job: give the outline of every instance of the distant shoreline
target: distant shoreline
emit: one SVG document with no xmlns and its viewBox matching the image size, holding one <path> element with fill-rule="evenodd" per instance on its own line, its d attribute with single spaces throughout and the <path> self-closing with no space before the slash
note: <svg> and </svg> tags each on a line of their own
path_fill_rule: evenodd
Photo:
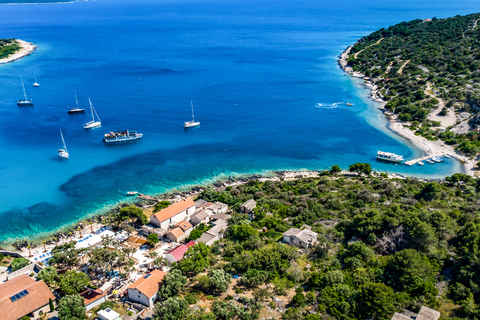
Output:
<svg viewBox="0 0 480 320">
<path fill-rule="evenodd" d="M 430 158 L 436 156 L 441 156 L 447 154 L 455 158 L 461 162 L 465 174 L 475 176 L 473 169 L 476 165 L 476 161 L 462 154 L 452 146 L 445 144 L 442 140 L 431 141 L 421 136 L 417 135 L 411 130 L 403 125 L 409 124 L 406 122 L 399 120 L 397 115 L 393 114 L 387 114 L 387 109 L 385 109 L 386 102 L 381 96 L 376 85 L 372 82 L 370 78 L 359 72 L 354 71 L 351 67 L 346 64 L 351 50 L 354 46 L 349 46 L 340 55 L 338 59 L 338 63 L 345 72 L 351 76 L 361 78 L 366 82 L 366 86 L 370 87 L 370 98 L 376 102 L 381 104 L 380 110 L 384 113 L 388 120 L 388 124 L 387 128 L 409 141 L 415 146 L 423 152 L 424 156 Z"/>
<path fill-rule="evenodd" d="M 14 40 L 19 44 L 20 48 L 19 50 L 13 53 L 7 57 L 6 58 L 0 59 L 0 65 L 15 61 L 31 54 L 36 50 L 37 46 L 31 43 L 18 39 Z"/>
</svg>

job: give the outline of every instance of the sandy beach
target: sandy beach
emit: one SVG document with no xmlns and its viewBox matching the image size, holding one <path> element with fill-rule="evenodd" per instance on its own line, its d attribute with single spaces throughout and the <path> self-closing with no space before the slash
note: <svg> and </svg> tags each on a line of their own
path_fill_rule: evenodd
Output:
<svg viewBox="0 0 480 320">
<path fill-rule="evenodd" d="M 419 158 L 414 159 L 404 162 L 408 165 L 414 165 L 419 162 L 435 156 L 443 156 L 447 154 L 459 160 L 462 164 L 464 173 L 477 177 L 478 173 L 474 168 L 478 160 L 464 155 L 459 152 L 452 146 L 445 144 L 442 140 L 431 141 L 419 135 L 415 135 L 415 132 L 404 126 L 410 126 L 409 122 L 400 121 L 396 115 L 388 114 L 384 108 L 386 102 L 379 93 L 376 87 L 367 76 L 358 72 L 354 72 L 352 68 L 346 65 L 352 46 L 350 46 L 339 56 L 338 63 L 343 70 L 352 76 L 362 78 L 366 81 L 366 86 L 370 88 L 370 98 L 375 101 L 381 104 L 380 110 L 382 110 L 389 121 L 388 128 L 399 135 L 411 142 L 414 146 L 423 151 L 423 155 Z M 438 128 L 445 128 L 455 123 L 457 119 L 453 110 L 449 110 L 446 116 L 442 117 L 437 116 L 434 110 L 429 116 L 430 120 L 440 121 L 442 125 Z M 438 112 L 444 105 L 440 98 L 440 103 Z M 431 93 L 426 94 L 433 96 Z"/>
<path fill-rule="evenodd" d="M 17 42 L 21 47 L 21 49 L 5 58 L 1 59 L 0 60 L 0 64 L 3 64 L 11 62 L 22 58 L 31 54 L 35 51 L 36 47 L 36 46 L 31 43 L 18 39 L 17 38 Z"/>
</svg>

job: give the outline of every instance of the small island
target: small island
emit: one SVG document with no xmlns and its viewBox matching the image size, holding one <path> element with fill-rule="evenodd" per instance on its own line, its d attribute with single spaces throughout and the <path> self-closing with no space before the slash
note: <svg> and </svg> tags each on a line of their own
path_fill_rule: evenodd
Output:
<svg viewBox="0 0 480 320">
<path fill-rule="evenodd" d="M 29 55 L 35 51 L 36 46 L 31 43 L 18 39 L 0 39 L 0 64 L 2 64 L 14 61 Z"/>
<path fill-rule="evenodd" d="M 472 170 L 476 165 L 476 158 L 480 151 L 479 129 L 480 119 L 478 113 L 480 105 L 480 50 L 477 44 L 480 33 L 478 26 L 480 13 L 444 19 L 431 18 L 413 20 L 378 30 L 360 39 L 340 56 L 339 63 L 345 71 L 354 76 L 366 80 L 373 100 L 383 103 L 382 109 L 390 120 L 390 129 L 405 137 L 425 152 L 427 156 L 435 156 L 445 154 L 452 154 L 465 164 L 467 173 L 474 174 Z"/>
</svg>

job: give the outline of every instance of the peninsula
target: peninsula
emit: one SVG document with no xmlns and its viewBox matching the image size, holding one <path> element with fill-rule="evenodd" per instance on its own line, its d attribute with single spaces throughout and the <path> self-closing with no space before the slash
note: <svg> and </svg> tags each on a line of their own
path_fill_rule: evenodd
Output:
<svg viewBox="0 0 480 320">
<path fill-rule="evenodd" d="M 3 64 L 14 61 L 29 55 L 35 51 L 36 46 L 31 43 L 18 39 L 0 39 L 0 64 Z"/>
<path fill-rule="evenodd" d="M 480 18 L 480 13 L 444 19 L 431 18 L 401 23 L 375 32 L 360 39 L 340 55 L 339 64 L 347 72 L 353 76 L 363 78 L 371 91 L 371 98 L 382 104 L 381 108 L 390 121 L 390 129 L 409 140 L 426 153 L 426 158 L 450 153 L 464 163 L 466 173 L 473 175 L 480 149 L 480 143 L 478 131 L 480 120 L 478 113 L 480 109 L 480 79 L 479 64 L 480 50 L 476 44 L 480 31 L 477 25 Z"/>
</svg>

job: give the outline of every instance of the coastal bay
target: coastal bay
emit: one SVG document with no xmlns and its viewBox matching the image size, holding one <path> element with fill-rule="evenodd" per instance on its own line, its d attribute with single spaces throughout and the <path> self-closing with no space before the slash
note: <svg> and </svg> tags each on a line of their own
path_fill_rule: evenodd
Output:
<svg viewBox="0 0 480 320">
<path fill-rule="evenodd" d="M 0 89 L 1 122 L 0 145 L 2 165 L 0 169 L 1 217 L 5 223 L 0 228 L 1 242 L 51 232 L 89 216 L 102 213 L 126 199 L 118 190 L 135 190 L 145 194 L 159 194 L 173 189 L 208 183 L 226 177 L 293 169 L 324 170 L 337 163 L 344 169 L 354 162 L 370 162 L 376 170 L 438 179 L 462 169 L 454 160 L 424 168 L 377 163 L 374 156 L 379 148 L 414 158 L 420 151 L 372 126 L 358 115 L 376 106 L 358 97 L 366 92 L 344 75 L 335 65 L 339 52 L 360 37 L 388 24 L 421 16 L 448 16 L 470 12 L 474 7 L 463 3 L 454 8 L 447 4 L 434 7 L 407 3 L 401 8 L 382 7 L 388 14 L 378 15 L 378 6 L 360 4 L 346 11 L 330 3 L 320 4 L 300 3 L 278 8 L 267 2 L 254 5 L 250 3 L 216 5 L 204 3 L 194 10 L 189 4 L 161 4 L 146 0 L 134 5 L 129 1 L 96 1 L 61 5 L 3 6 L 1 25 L 8 36 L 29 39 L 43 50 L 0 68 L 0 76 L 5 86 Z M 102 128 L 86 133 L 81 126 L 88 120 L 84 115 L 69 116 L 66 110 L 75 103 L 74 89 L 85 106 L 90 97 L 102 120 Z M 106 147 L 101 142 L 104 133 L 121 129 L 136 130 L 145 134 L 143 140 L 129 145 Z M 34 108 L 17 108 L 14 103 L 23 95 L 19 75 L 23 75 L 29 92 L 35 100 Z M 71 157 L 68 162 L 59 162 L 56 151 L 61 144 L 58 128 L 62 128 Z M 181 125 L 191 117 L 190 100 L 195 104 L 195 117 L 203 123 L 200 127 L 185 131 Z M 31 86 L 35 71 L 41 85 L 38 89 Z M 111 11 L 118 19 L 104 18 L 105 12 Z M 20 24 L 16 23 L 21 15 L 30 17 Z M 329 8 L 328 14 L 322 15 L 325 6 Z M 405 7 L 416 8 L 405 12 Z"/>
</svg>

